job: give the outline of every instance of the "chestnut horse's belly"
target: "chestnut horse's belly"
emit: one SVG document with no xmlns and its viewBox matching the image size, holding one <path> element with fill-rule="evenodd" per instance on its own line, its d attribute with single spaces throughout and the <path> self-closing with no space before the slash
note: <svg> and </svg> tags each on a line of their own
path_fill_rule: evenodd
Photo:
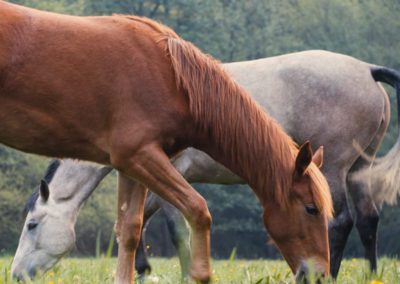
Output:
<svg viewBox="0 0 400 284">
<path fill-rule="evenodd" d="M 17 85 L 9 90 L 0 89 L 0 143 L 27 152 L 54 157 L 67 157 L 93 161 L 103 164 L 110 164 L 110 152 L 116 148 L 129 148 L 133 151 L 145 144 L 158 143 L 170 154 L 180 150 L 188 144 L 187 140 L 191 135 L 190 118 L 187 105 L 183 94 L 165 87 L 162 80 L 158 80 L 159 83 L 147 88 L 140 88 L 134 85 L 124 85 L 125 92 L 117 93 L 112 90 L 119 87 L 118 82 L 109 82 L 108 87 L 99 88 L 95 85 L 80 84 L 85 87 L 85 93 L 78 87 L 67 92 L 57 85 L 51 84 L 41 85 L 27 84 L 33 88 L 25 88 L 23 83 Z M 35 80 L 30 76 L 24 76 L 23 81 L 28 83 Z M 47 88 L 45 94 L 37 91 Z M 171 96 L 179 99 L 174 100 Z"/>
<path fill-rule="evenodd" d="M 73 125 L 78 123 L 70 120 L 63 122 L 62 115 L 59 117 L 53 117 L 38 111 L 34 108 L 12 107 L 5 103 L 3 105 L 0 94 L 0 142 L 13 148 L 26 152 L 55 157 L 68 157 L 103 162 L 108 160 L 108 155 L 100 146 L 101 135 L 93 139 L 89 138 L 96 132 L 93 128 L 85 132 L 83 127 L 86 123 L 82 123 L 79 128 Z"/>
</svg>

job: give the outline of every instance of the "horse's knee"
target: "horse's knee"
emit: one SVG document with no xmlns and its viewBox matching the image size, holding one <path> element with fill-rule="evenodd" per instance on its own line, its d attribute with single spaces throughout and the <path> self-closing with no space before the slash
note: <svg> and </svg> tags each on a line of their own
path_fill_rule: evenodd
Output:
<svg viewBox="0 0 400 284">
<path fill-rule="evenodd" d="M 376 236 L 379 220 L 379 216 L 378 212 L 373 212 L 373 213 L 366 215 L 361 215 L 357 216 L 356 225 L 357 229 L 359 232 L 361 238 L 364 245 L 367 245 L 372 243 L 375 242 Z"/>
<path fill-rule="evenodd" d="M 347 237 L 353 227 L 354 223 L 353 219 L 349 211 L 346 209 L 341 212 L 330 222 L 329 227 L 329 231 L 330 239 L 339 240 L 344 239 L 342 238 L 347 239 Z"/>
<path fill-rule="evenodd" d="M 207 204 L 204 198 L 199 195 L 198 195 L 196 199 L 192 202 L 188 202 L 188 216 L 186 216 L 187 219 L 192 227 L 198 229 L 208 229 L 211 227 L 212 219 L 210 212 L 209 212 Z"/>
<path fill-rule="evenodd" d="M 378 212 L 373 212 L 367 215 L 358 215 L 357 218 L 356 223 L 356 227 L 359 229 L 370 228 L 376 230 L 379 222 L 379 216 Z"/>
<path fill-rule="evenodd" d="M 139 243 L 141 236 L 141 231 L 142 223 L 140 219 L 138 218 L 133 218 L 132 220 L 126 221 L 123 223 L 120 231 L 119 238 L 119 245 L 124 247 L 126 249 L 131 250 L 135 250 L 137 247 Z"/>
</svg>

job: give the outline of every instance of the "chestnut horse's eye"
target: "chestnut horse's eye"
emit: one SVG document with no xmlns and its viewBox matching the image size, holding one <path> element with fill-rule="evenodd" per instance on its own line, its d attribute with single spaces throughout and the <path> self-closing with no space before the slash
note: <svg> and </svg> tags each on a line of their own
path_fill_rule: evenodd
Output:
<svg viewBox="0 0 400 284">
<path fill-rule="evenodd" d="M 309 205 L 305 205 L 306 212 L 311 215 L 315 215 L 314 216 L 319 214 L 319 210 L 318 209 L 315 205 L 311 204 Z"/>
<path fill-rule="evenodd" d="M 29 222 L 31 223 L 28 223 L 27 227 L 29 231 L 32 230 L 37 227 L 38 223 L 33 222 Z"/>
</svg>

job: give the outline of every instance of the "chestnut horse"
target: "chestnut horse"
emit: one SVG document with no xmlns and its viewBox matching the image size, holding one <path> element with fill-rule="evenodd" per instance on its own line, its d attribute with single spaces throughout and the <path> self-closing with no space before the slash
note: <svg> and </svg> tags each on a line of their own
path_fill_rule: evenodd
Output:
<svg viewBox="0 0 400 284">
<path fill-rule="evenodd" d="M 120 248 L 116 281 L 121 284 L 131 282 L 133 278 L 132 260 L 139 240 L 143 214 L 143 206 L 148 187 L 180 210 L 192 228 L 190 275 L 196 280 L 208 282 L 211 276 L 209 235 L 211 219 L 206 202 L 173 167 L 169 158 L 188 146 L 193 146 L 205 152 L 248 182 L 264 207 L 264 223 L 292 270 L 302 275 L 306 269 L 305 261 L 312 260 L 320 272 L 329 274 L 328 219 L 332 214 L 332 203 L 328 185 L 322 174 L 314 163 L 310 145 L 306 144 L 298 150 L 294 142 L 272 118 L 264 113 L 261 107 L 223 71 L 217 62 L 177 36 L 172 30 L 148 19 L 131 16 L 89 17 L 74 17 L 39 11 L 0 1 L 0 142 L 23 151 L 49 156 L 77 158 L 111 166 L 119 170 L 119 202 L 129 199 L 129 214 L 135 217 L 130 227 L 133 237 Z M 43 204 L 47 202 L 49 195 L 42 191 L 38 201 Z M 312 205 L 319 214 L 311 215 L 304 209 Z M 142 185 L 137 188 L 134 180 L 139 181 Z"/>
</svg>

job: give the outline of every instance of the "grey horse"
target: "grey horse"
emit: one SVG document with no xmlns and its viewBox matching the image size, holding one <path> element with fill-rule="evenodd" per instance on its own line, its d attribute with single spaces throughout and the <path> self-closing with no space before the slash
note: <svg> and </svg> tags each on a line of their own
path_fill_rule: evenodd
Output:
<svg viewBox="0 0 400 284">
<path fill-rule="evenodd" d="M 376 270 L 377 253 L 376 238 L 379 215 L 373 199 L 365 183 L 359 180 L 349 178 L 353 173 L 361 168 L 370 166 L 371 159 L 363 159 L 363 155 L 374 156 L 379 147 L 387 128 L 390 116 L 390 104 L 386 93 L 378 81 L 396 85 L 400 80 L 399 74 L 394 70 L 369 64 L 348 56 L 324 51 L 308 51 L 252 61 L 224 64 L 225 68 L 272 116 L 276 118 L 290 135 L 299 143 L 310 140 L 315 149 L 317 145 L 324 145 L 325 149 L 324 165 L 322 169 L 328 180 L 334 201 L 335 217 L 330 224 L 331 273 L 335 278 L 338 273 L 346 241 L 353 225 L 353 217 L 349 210 L 347 193 L 351 194 L 355 207 L 357 228 L 372 270 Z M 83 186 L 82 181 L 96 173 L 96 166 L 69 162 L 62 165 L 79 169 L 63 169 L 56 180 L 49 182 L 50 196 L 57 195 L 60 191 L 65 196 L 64 184 L 67 179 L 69 197 L 58 203 L 66 211 L 70 207 L 73 212 L 68 212 L 69 219 L 59 215 L 50 217 L 58 219 L 51 223 L 63 224 L 73 230 L 77 213 L 84 201 L 107 172 L 101 167 L 97 168 L 97 176 L 91 178 L 93 186 Z M 230 184 L 243 183 L 239 178 L 200 151 L 189 148 L 174 158 L 173 164 L 189 182 Z M 188 273 L 185 259 L 190 255 L 188 243 L 189 235 L 184 219 L 176 209 L 150 192 L 145 206 L 145 223 L 161 207 L 166 214 L 173 241 L 178 248 L 183 276 Z M 30 230 L 24 228 L 12 268 L 23 268 L 26 255 L 35 256 Z M 137 269 L 141 273 L 150 268 L 146 258 L 142 242 L 137 251 Z M 57 256 L 47 258 L 47 263 L 35 264 L 33 260 L 25 262 L 35 269 L 47 269 L 63 255 L 59 248 Z M 75 185 L 70 171 L 79 174 Z M 41 254 L 45 253 L 45 242 L 41 242 Z M 26 222 L 27 228 L 32 212 L 29 211 Z M 29 203 L 31 208 L 37 201 L 33 198 Z M 47 240 L 52 229 L 46 228 Z M 45 226 L 35 226 L 36 230 L 43 230 Z M 74 238 L 74 234 L 70 232 L 65 234 Z M 70 246 L 72 239 L 64 241 Z"/>
</svg>

